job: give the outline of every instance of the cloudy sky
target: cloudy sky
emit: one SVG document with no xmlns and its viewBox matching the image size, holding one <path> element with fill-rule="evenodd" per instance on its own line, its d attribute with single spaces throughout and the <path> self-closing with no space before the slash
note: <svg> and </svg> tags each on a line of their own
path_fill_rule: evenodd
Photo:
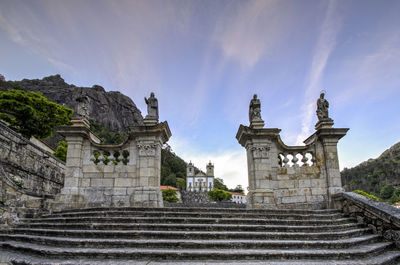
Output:
<svg viewBox="0 0 400 265">
<path fill-rule="evenodd" d="M 338 0 L 253 0 L 126 0 L 111 1 L 95 0 L 48 0 L 0 0 L 0 72 L 9 80 L 20 80 L 24 78 L 40 78 L 59 73 L 66 82 L 81 86 L 102 85 L 108 92 L 117 90 L 131 97 L 145 115 L 146 107 L 143 98 L 154 91 L 159 101 L 160 119 L 168 121 L 173 135 L 169 142 L 175 152 L 187 161 L 191 160 L 205 171 L 205 164 L 210 160 L 215 163 L 216 176 L 221 178 L 232 188 L 239 184 L 247 188 L 247 169 L 245 151 L 236 141 L 235 135 L 240 124 L 248 125 L 248 104 L 253 94 L 257 93 L 262 103 L 262 115 L 267 127 L 282 129 L 281 136 L 287 145 L 299 144 L 313 132 L 316 121 L 315 104 L 321 90 L 326 90 L 326 97 L 330 103 L 330 115 L 335 121 L 335 127 L 350 127 L 348 134 L 339 144 L 340 168 L 354 166 L 367 159 L 376 157 L 387 148 L 400 140 L 400 1 Z"/>
</svg>

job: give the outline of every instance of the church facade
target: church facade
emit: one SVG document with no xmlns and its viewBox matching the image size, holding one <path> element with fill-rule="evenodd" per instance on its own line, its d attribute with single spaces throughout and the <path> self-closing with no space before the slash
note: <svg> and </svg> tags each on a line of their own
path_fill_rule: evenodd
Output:
<svg viewBox="0 0 400 265">
<path fill-rule="evenodd" d="M 202 192 L 212 191 L 214 187 L 214 166 L 210 161 L 206 166 L 206 173 L 205 173 L 201 171 L 197 173 L 195 172 L 195 168 L 192 162 L 191 162 L 187 165 L 186 186 L 187 184 L 186 190 L 189 191 L 204 191 Z"/>
</svg>

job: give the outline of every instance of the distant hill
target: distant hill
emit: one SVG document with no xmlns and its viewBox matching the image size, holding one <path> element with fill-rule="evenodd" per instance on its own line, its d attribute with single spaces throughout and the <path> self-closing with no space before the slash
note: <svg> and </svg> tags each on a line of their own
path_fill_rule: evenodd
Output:
<svg viewBox="0 0 400 265">
<path fill-rule="evenodd" d="M 342 182 L 346 190 L 349 191 L 360 189 L 369 193 L 378 194 L 380 193 L 381 188 L 387 184 L 392 184 L 396 186 L 400 186 L 400 141 L 382 153 L 378 158 L 365 161 L 353 168 L 348 169 L 346 168 L 341 172 Z"/>
</svg>

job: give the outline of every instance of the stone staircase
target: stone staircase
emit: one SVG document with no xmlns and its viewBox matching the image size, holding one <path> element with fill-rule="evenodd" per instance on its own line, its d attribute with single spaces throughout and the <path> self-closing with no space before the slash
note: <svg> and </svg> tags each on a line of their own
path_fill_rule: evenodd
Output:
<svg viewBox="0 0 400 265">
<path fill-rule="evenodd" d="M 176 264 L 302 264 L 400 264 L 400 253 L 393 244 L 372 233 L 371 229 L 346 218 L 342 213 L 336 210 L 256 210 L 205 208 L 92 208 L 65 211 L 32 219 L 24 219 L 12 229 L 0 231 L 1 261 L 9 261 L 13 264 L 159 264 L 163 263 Z"/>
</svg>

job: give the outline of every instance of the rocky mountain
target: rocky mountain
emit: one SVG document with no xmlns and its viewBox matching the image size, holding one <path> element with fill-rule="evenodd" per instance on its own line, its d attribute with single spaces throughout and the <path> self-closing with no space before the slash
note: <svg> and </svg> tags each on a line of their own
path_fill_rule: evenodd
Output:
<svg viewBox="0 0 400 265">
<path fill-rule="evenodd" d="M 369 193 L 378 194 L 383 186 L 387 184 L 392 184 L 396 186 L 400 186 L 400 141 L 382 153 L 378 158 L 365 161 L 353 168 L 348 169 L 346 168 L 341 172 L 342 182 L 345 187 L 346 191 L 351 191 L 357 189 L 363 190 Z"/>
<path fill-rule="evenodd" d="M 119 92 L 115 91 L 106 92 L 104 88 L 98 85 L 90 87 L 78 87 L 74 85 L 66 83 L 60 75 L 55 75 L 42 78 L 41 80 L 37 79 L 30 80 L 26 79 L 19 81 L 7 81 L 11 87 L 19 87 L 25 90 L 40 92 L 50 100 L 73 109 L 76 113 L 79 99 L 86 96 L 88 100 L 88 107 L 89 117 L 97 123 L 102 124 L 115 130 L 124 131 L 127 127 L 132 126 L 143 125 L 143 118 L 140 111 L 132 100 L 128 97 Z"/>
</svg>

